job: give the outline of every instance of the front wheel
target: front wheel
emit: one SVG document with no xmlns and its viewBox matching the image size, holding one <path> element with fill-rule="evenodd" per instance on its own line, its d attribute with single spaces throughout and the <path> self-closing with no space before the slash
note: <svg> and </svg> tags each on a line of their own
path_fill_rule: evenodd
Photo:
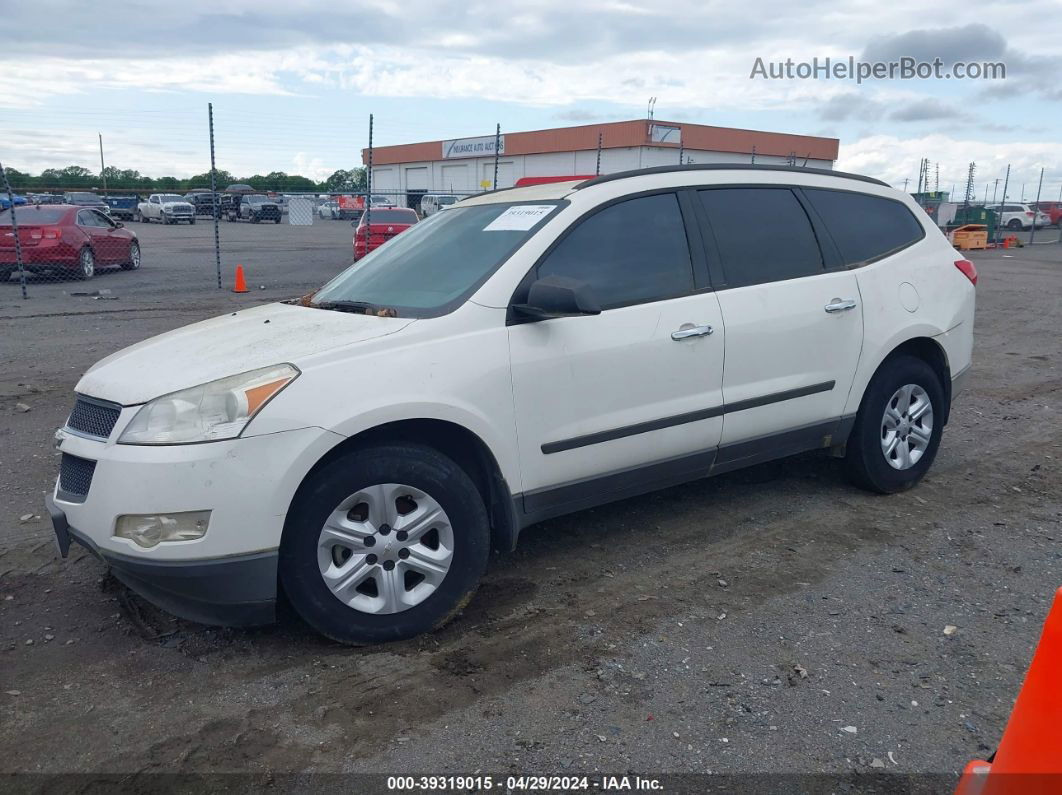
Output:
<svg viewBox="0 0 1062 795">
<path fill-rule="evenodd" d="M 941 440 L 945 410 L 944 389 L 936 373 L 925 361 L 911 356 L 901 355 L 886 361 L 872 379 L 863 400 L 847 446 L 846 463 L 853 481 L 864 488 L 881 493 L 895 493 L 911 488 L 921 480 L 933 462 Z"/>
<path fill-rule="evenodd" d="M 134 240 L 131 242 L 127 261 L 121 265 L 121 268 L 125 270 L 136 270 L 140 268 L 141 262 L 141 252 L 138 242 Z"/>
<path fill-rule="evenodd" d="M 281 223 L 281 217 L 280 219 L 279 217 L 274 219 L 274 223 L 277 224 Z"/>
<path fill-rule="evenodd" d="M 1007 223 L 1007 227 L 1012 230 L 1019 230 L 1022 228 L 1022 224 L 1020 220 L 1016 219 L 1013 219 Z"/>
<path fill-rule="evenodd" d="M 252 214 L 250 217 L 251 222 L 255 224 L 259 223 L 260 221 L 260 217 L 256 214 Z"/>
<path fill-rule="evenodd" d="M 488 518 L 483 499 L 468 474 L 453 461 L 432 448 L 415 444 L 394 444 L 358 450 L 323 467 L 301 490 L 290 508 L 280 547 L 280 577 L 288 598 L 303 619 L 321 633 L 340 642 L 354 645 L 406 639 L 443 625 L 469 601 L 485 569 L 489 550 Z"/>
</svg>

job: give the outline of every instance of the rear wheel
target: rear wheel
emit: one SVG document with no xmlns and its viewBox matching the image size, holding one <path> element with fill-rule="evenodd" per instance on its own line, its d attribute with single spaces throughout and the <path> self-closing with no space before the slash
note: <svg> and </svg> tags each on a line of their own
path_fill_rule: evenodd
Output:
<svg viewBox="0 0 1062 795">
<path fill-rule="evenodd" d="M 277 217 L 279 218 L 275 218 L 274 221 L 275 224 L 279 224 L 281 222 L 281 218 Z"/>
<path fill-rule="evenodd" d="M 280 577 L 288 597 L 302 618 L 321 633 L 342 643 L 361 644 L 405 639 L 441 626 L 468 603 L 486 566 L 489 548 L 488 518 L 481 495 L 467 474 L 450 459 L 432 448 L 413 444 L 395 444 L 359 450 L 324 466 L 301 491 L 290 509 L 280 549 Z"/>
<path fill-rule="evenodd" d="M 134 240 L 131 243 L 127 262 L 123 263 L 121 267 L 126 270 L 136 270 L 140 268 L 141 262 L 141 252 L 138 242 Z"/>
<path fill-rule="evenodd" d="M 76 277 L 80 280 L 87 280 L 93 278 L 95 271 L 95 261 L 93 253 L 90 249 L 86 247 L 80 251 L 78 267 L 76 273 Z"/>
<path fill-rule="evenodd" d="M 920 481 L 932 464 L 940 443 L 944 413 L 944 389 L 936 372 L 924 361 L 913 356 L 901 355 L 886 361 L 872 379 L 863 400 L 847 446 L 846 463 L 853 481 L 864 488 L 882 493 L 893 493 L 909 489 Z"/>
<path fill-rule="evenodd" d="M 10 278 L 11 274 L 16 270 L 10 267 L 2 267 L 0 270 L 0 283 L 7 282 Z"/>
</svg>

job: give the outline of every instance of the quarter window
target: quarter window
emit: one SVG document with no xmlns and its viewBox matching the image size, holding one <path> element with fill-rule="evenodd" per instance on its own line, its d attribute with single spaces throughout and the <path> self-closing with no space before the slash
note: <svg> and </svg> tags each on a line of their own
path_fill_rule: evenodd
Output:
<svg viewBox="0 0 1062 795">
<path fill-rule="evenodd" d="M 924 237 L 924 229 L 908 208 L 900 202 L 882 197 L 845 191 L 837 191 L 805 188 L 804 193 L 827 227 L 846 265 L 858 264 L 886 256 L 908 246 Z"/>
<path fill-rule="evenodd" d="M 823 260 L 817 239 L 807 214 L 792 190 L 785 188 L 725 188 L 698 191 L 700 198 L 708 217 L 728 286 L 737 287 L 785 280 L 823 273 Z"/>
<path fill-rule="evenodd" d="M 606 207 L 578 224 L 557 246 L 538 267 L 538 276 L 558 275 L 580 280 L 589 284 L 603 309 L 676 297 L 692 291 L 694 286 L 690 252 L 677 196 L 671 192 L 631 199 Z"/>
</svg>

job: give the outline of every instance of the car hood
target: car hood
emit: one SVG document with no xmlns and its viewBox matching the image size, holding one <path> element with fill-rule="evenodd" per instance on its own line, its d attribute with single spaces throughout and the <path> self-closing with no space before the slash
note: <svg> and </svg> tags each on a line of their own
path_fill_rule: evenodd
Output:
<svg viewBox="0 0 1062 795">
<path fill-rule="evenodd" d="M 173 330 L 119 351 L 93 365 L 75 387 L 78 393 L 126 405 L 140 404 L 165 394 L 257 368 L 287 362 L 298 366 L 310 356 L 397 332 L 415 321 L 409 318 L 383 318 L 276 303 L 237 312 Z"/>
<path fill-rule="evenodd" d="M 192 204 L 188 202 L 184 201 L 178 202 L 162 202 L 161 205 L 164 208 L 176 209 L 177 208 L 192 208 Z"/>
</svg>

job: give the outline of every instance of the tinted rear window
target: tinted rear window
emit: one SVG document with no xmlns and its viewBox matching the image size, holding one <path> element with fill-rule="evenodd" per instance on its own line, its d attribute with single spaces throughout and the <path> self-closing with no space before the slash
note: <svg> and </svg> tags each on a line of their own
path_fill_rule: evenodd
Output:
<svg viewBox="0 0 1062 795">
<path fill-rule="evenodd" d="M 18 207 L 16 211 L 16 222 L 20 225 L 30 226 L 35 225 L 54 224 L 61 220 L 67 211 L 63 210 L 44 207 Z M 5 210 L 0 213 L 0 225 L 12 226 L 11 210 Z"/>
<path fill-rule="evenodd" d="M 823 261 L 815 233 L 804 209 L 792 191 L 787 188 L 728 188 L 699 191 L 699 196 L 708 216 L 728 285 L 734 287 L 772 282 L 815 275 L 823 272 Z"/>
<path fill-rule="evenodd" d="M 924 229 L 908 208 L 900 202 L 886 198 L 850 192 L 804 188 L 804 193 L 827 227 L 845 264 L 851 265 L 879 258 L 911 245 L 924 237 Z"/>
</svg>

